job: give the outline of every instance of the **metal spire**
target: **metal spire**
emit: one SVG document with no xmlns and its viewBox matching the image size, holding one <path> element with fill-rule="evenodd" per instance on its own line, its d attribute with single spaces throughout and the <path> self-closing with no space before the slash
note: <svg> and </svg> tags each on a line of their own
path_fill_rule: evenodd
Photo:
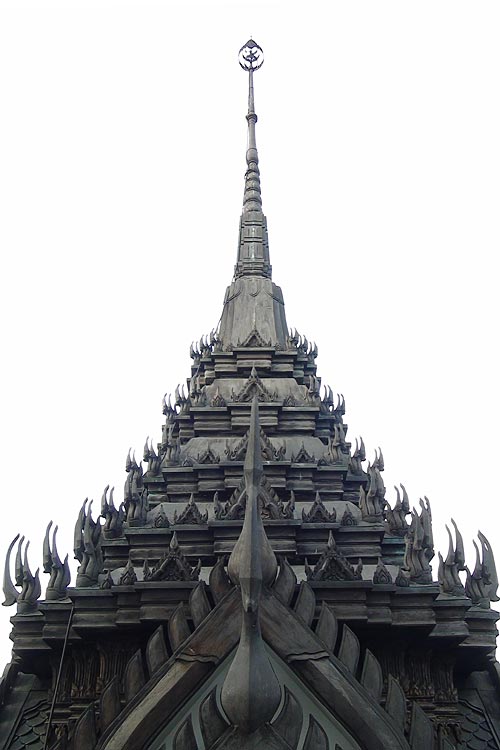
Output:
<svg viewBox="0 0 500 750">
<path fill-rule="evenodd" d="M 258 119 L 255 111 L 253 74 L 262 66 L 264 60 L 263 49 L 251 38 L 239 51 L 239 64 L 249 74 L 248 111 L 246 117 L 248 125 L 248 141 L 246 155 L 247 169 L 245 175 L 245 182 L 243 202 L 243 211 L 240 223 L 240 232 L 238 260 L 235 270 L 235 278 L 244 275 L 259 275 L 271 278 L 271 267 L 269 261 L 269 255 L 266 219 L 262 212 L 262 204 L 259 163 L 256 141 L 255 126 Z"/>
<path fill-rule="evenodd" d="M 258 164 L 258 155 L 256 141 L 255 126 L 258 120 L 255 110 L 253 73 L 261 67 L 264 61 L 262 48 L 251 39 L 240 49 L 239 56 L 240 66 L 249 73 L 248 111 L 246 118 L 248 123 L 248 146 L 246 154 L 247 170 L 245 176 L 245 186 L 243 204 L 243 211 L 261 210 L 262 205 L 260 181 L 260 174 Z"/>
</svg>

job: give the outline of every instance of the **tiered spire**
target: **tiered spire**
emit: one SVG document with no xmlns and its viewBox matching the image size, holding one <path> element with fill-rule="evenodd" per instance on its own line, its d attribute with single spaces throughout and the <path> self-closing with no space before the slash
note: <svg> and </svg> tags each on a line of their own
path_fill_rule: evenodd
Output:
<svg viewBox="0 0 500 750">
<path fill-rule="evenodd" d="M 262 48 L 251 38 L 241 49 L 239 55 L 239 61 L 242 68 L 248 72 L 249 78 L 248 111 L 246 117 L 248 124 L 248 145 L 246 154 L 247 170 L 245 174 L 245 183 L 243 203 L 243 211 L 240 222 L 240 230 L 238 258 L 235 270 L 235 278 L 244 275 L 258 275 L 271 278 L 271 267 L 269 261 L 269 253 L 266 218 L 262 212 L 262 203 L 259 164 L 255 128 L 258 119 L 255 110 L 253 73 L 262 66 L 264 58 Z"/>
<path fill-rule="evenodd" d="M 255 127 L 257 122 L 254 99 L 254 72 L 263 65 L 263 49 L 251 38 L 239 51 L 239 63 L 249 76 L 248 112 L 246 116 L 248 127 L 248 141 L 246 155 L 247 166 L 242 211 L 240 222 L 237 261 L 235 266 L 233 283 L 227 289 L 218 335 L 221 348 L 226 351 L 242 346 L 273 347 L 285 349 L 288 335 L 282 292 L 271 280 L 272 270 L 270 263 L 266 216 L 262 211 L 262 203 L 258 155 L 256 143 Z"/>
</svg>

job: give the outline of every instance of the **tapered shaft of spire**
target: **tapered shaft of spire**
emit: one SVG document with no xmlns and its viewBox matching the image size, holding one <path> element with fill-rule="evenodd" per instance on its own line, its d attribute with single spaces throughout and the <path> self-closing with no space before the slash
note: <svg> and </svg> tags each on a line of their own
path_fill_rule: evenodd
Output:
<svg viewBox="0 0 500 750">
<path fill-rule="evenodd" d="M 248 122 L 248 146 L 246 154 L 247 170 L 245 176 L 245 185 L 243 203 L 243 211 L 260 211 L 262 207 L 262 203 L 260 179 L 260 174 L 258 164 L 258 155 L 256 141 L 256 124 L 258 119 L 255 110 L 254 96 L 253 69 L 249 69 L 249 88 L 247 122 Z"/>
<path fill-rule="evenodd" d="M 266 219 L 262 212 L 262 204 L 259 162 L 256 141 L 256 131 L 257 115 L 255 111 L 254 88 L 254 72 L 263 65 L 263 50 L 251 38 L 241 49 L 239 55 L 239 61 L 242 68 L 248 72 L 249 78 L 248 109 L 246 117 L 248 125 L 248 139 L 246 155 L 247 168 L 245 174 L 245 181 L 243 201 L 243 210 L 240 222 L 240 233 L 237 265 L 235 269 L 235 277 L 251 275 L 258 275 L 271 278 L 271 267 L 269 261 L 269 254 Z"/>
</svg>

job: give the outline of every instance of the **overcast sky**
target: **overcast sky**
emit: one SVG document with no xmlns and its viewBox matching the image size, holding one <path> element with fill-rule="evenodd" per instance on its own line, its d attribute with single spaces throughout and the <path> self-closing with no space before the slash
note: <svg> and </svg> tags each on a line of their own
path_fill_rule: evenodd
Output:
<svg viewBox="0 0 500 750">
<path fill-rule="evenodd" d="M 0 4 L 0 212 L 2 357 L 0 423 L 2 460 L 0 546 L 2 553 L 18 531 L 30 538 L 32 569 L 40 565 L 43 533 L 50 518 L 60 525 L 59 551 L 71 553 L 74 522 L 85 496 L 99 501 L 104 485 L 115 485 L 121 500 L 126 452 L 133 445 L 140 456 L 146 435 L 160 439 L 162 397 L 190 374 L 189 344 L 217 325 L 235 260 L 245 165 L 247 80 L 237 63 L 237 50 L 252 35 L 265 50 L 265 65 L 255 76 L 258 144 L 274 281 L 283 287 L 288 323 L 319 344 L 318 375 L 346 398 L 348 437 L 363 436 L 370 459 L 379 445 L 385 455 L 387 498 L 394 503 L 393 483 L 404 482 L 413 504 L 424 494 L 430 498 L 438 547 L 446 552 L 444 525 L 453 515 L 464 535 L 469 566 L 474 567 L 471 540 L 480 527 L 500 556 L 498 461 L 500 410 L 498 340 L 498 280 L 500 171 L 499 2 L 349 0 L 345 2 L 141 2 L 17 0 Z M 8 661 L 11 608 L 0 610 L 0 663 Z"/>
</svg>

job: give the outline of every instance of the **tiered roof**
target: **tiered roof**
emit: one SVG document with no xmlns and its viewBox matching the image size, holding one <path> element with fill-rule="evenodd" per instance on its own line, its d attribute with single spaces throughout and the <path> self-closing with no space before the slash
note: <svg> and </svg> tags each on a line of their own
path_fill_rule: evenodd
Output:
<svg viewBox="0 0 500 750">
<path fill-rule="evenodd" d="M 286 632 L 277 647 L 272 606 L 302 623 L 293 638 L 309 644 L 311 625 L 322 644 L 321 658 L 337 659 L 356 677 L 361 649 L 365 665 L 359 683 L 377 705 L 382 698 L 397 717 L 401 738 L 405 727 L 404 697 L 417 701 L 436 722 L 461 722 L 454 674 L 468 674 L 476 664 L 488 669 L 495 644 L 497 614 L 489 606 L 496 599 L 497 580 L 492 552 L 485 536 L 478 536 L 481 547 L 473 573 L 466 569 L 462 539 L 456 526 L 445 560 L 440 555 L 438 582 L 433 581 L 430 563 L 434 555 L 431 508 L 426 498 L 413 510 L 403 485 L 392 508 L 386 499 L 383 452 L 377 449 L 369 463 L 362 438 L 349 441 L 344 398 L 322 384 L 317 369 L 318 346 L 287 326 L 282 290 L 272 280 L 266 218 L 263 212 L 256 140 L 253 78 L 261 49 L 251 40 L 245 46 L 249 84 L 247 171 L 234 277 L 227 290 L 219 326 L 190 348 L 192 366 L 186 384 L 164 398 L 162 438 L 158 446 L 146 441 L 142 462 L 129 452 L 123 498 L 105 488 L 99 515 L 86 500 L 78 514 L 73 552 L 79 563 L 75 586 L 71 587 L 67 556 L 62 561 L 56 547 L 56 531 L 48 527 L 44 543 L 44 570 L 50 577 L 43 600 L 38 572 L 31 572 L 23 540 L 14 539 L 8 551 L 4 579 L 5 604 L 18 606 L 13 619 L 13 660 L 4 673 L 1 699 L 7 703 L 22 688 L 31 711 L 30 692 L 35 690 L 44 718 L 51 704 L 50 747 L 63 748 L 69 735 L 76 750 L 85 733 L 102 747 L 116 747 L 103 739 L 137 693 L 146 694 L 148 681 L 141 672 L 143 656 L 147 659 L 150 681 L 159 667 L 167 673 L 177 652 L 186 654 L 186 643 L 215 636 L 205 618 L 221 618 L 219 606 L 238 611 L 233 584 L 241 589 L 243 613 L 255 612 L 264 589 L 264 637 L 277 652 L 288 653 Z M 247 732 L 261 730 L 286 739 L 260 710 L 242 715 L 237 674 L 231 666 L 221 692 L 227 721 Z M 13 747 L 22 747 L 22 704 L 8 725 Z M 101 717 L 112 711 L 99 730 L 86 708 L 99 699 Z M 248 710 L 257 689 L 251 680 L 240 697 Z M 415 708 L 410 725 L 428 727 Z M 238 635 L 232 622 L 226 634 L 230 645 Z M 15 578 L 11 577 L 10 556 L 16 545 Z M 34 676 L 28 690 L 19 674 Z M 229 655 L 222 647 L 214 663 Z M 340 622 L 343 635 L 339 645 L 336 635 Z M 271 685 L 275 709 L 280 699 Z M 412 748 L 421 746 L 408 735 Z"/>
</svg>

